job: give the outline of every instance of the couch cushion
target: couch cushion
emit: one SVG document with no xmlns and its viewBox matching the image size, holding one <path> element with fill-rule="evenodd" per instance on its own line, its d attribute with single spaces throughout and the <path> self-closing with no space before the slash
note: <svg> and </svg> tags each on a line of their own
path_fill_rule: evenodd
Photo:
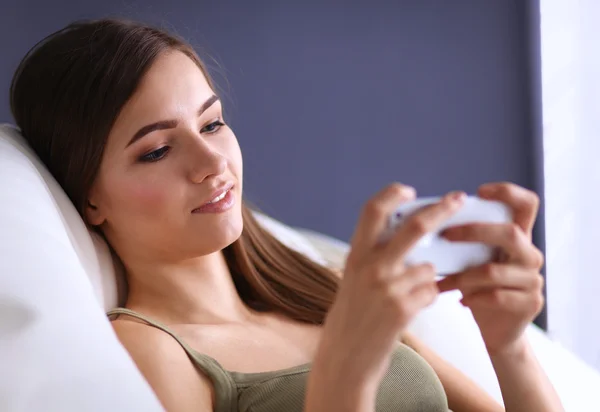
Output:
<svg viewBox="0 0 600 412">
<path fill-rule="evenodd" d="M 116 295 L 116 286 L 102 276 L 101 267 L 107 265 L 108 252 L 97 248 L 71 203 L 15 130 L 7 126 L 0 126 L 0 363 L 0 410 L 23 411 L 126 411 L 133 410 L 158 411 L 162 409 L 155 396 L 116 337 L 98 300 L 112 300 Z"/>
</svg>

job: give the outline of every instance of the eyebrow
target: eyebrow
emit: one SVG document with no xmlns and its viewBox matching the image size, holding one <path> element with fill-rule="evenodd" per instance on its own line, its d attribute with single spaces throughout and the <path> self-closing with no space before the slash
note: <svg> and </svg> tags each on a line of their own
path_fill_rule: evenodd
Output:
<svg viewBox="0 0 600 412">
<path fill-rule="evenodd" d="M 126 147 L 128 147 L 146 135 L 154 131 L 174 128 L 180 123 L 176 120 L 163 120 L 142 127 L 136 132 L 128 143 Z M 216 102 L 219 100 L 219 97 L 215 95 L 211 95 L 202 105 L 198 111 L 197 116 L 199 116 L 203 113 Z"/>
</svg>

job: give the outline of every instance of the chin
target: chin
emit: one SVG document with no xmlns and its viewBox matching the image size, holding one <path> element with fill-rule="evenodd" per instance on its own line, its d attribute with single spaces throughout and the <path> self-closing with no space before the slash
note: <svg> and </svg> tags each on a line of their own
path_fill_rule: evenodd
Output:
<svg viewBox="0 0 600 412">
<path fill-rule="evenodd" d="M 213 253 L 224 249 L 239 239 L 243 230 L 243 222 L 241 210 L 237 210 L 236 213 L 225 216 L 208 216 L 215 219 L 205 219 L 199 232 L 197 231 L 191 234 L 196 241 L 197 251 L 202 255 Z"/>
<path fill-rule="evenodd" d="M 223 243 L 226 243 L 219 249 L 223 249 L 236 241 L 241 237 L 243 230 L 243 220 L 241 214 L 240 215 L 236 222 L 231 222 L 232 224 L 227 227 L 223 229 Z"/>
<path fill-rule="evenodd" d="M 240 203 L 237 203 L 231 211 L 230 216 L 224 215 L 219 225 L 219 228 L 215 229 L 220 232 L 223 239 L 228 244 L 224 248 L 239 239 L 243 231 L 244 226 L 242 212 Z"/>
</svg>

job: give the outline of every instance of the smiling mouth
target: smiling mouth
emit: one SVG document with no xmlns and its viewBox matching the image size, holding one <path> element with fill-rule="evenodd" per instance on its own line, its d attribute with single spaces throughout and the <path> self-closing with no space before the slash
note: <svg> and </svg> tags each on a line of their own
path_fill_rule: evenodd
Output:
<svg viewBox="0 0 600 412">
<path fill-rule="evenodd" d="M 234 201 L 232 190 L 235 185 L 231 185 L 231 186 L 227 188 L 208 202 L 205 203 L 201 206 L 193 210 L 192 213 L 205 212 L 217 212 L 224 211 L 228 209 L 233 205 Z"/>
<path fill-rule="evenodd" d="M 216 203 L 221 200 L 225 197 L 229 190 L 226 190 L 220 195 L 216 197 L 212 200 L 207 203 L 210 204 Z"/>
</svg>

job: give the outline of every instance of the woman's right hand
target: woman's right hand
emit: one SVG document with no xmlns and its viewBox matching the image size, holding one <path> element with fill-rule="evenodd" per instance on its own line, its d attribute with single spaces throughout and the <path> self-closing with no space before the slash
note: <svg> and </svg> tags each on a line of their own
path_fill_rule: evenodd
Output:
<svg viewBox="0 0 600 412">
<path fill-rule="evenodd" d="M 325 321 L 320 344 L 314 365 L 328 376 L 330 385 L 342 379 L 349 389 L 369 386 L 375 391 L 388 368 L 391 355 L 402 332 L 419 311 L 433 302 L 439 292 L 435 280 L 435 270 L 431 265 L 405 266 L 403 257 L 425 234 L 436 229 L 456 212 L 463 203 L 464 193 L 454 192 L 444 196 L 440 202 L 422 209 L 408 218 L 405 224 L 400 227 L 390 240 L 382 244 L 380 239 L 389 217 L 400 204 L 415 199 L 415 191 L 410 187 L 399 184 L 392 184 L 370 199 L 364 207 L 354 234 L 339 290 Z"/>
</svg>

